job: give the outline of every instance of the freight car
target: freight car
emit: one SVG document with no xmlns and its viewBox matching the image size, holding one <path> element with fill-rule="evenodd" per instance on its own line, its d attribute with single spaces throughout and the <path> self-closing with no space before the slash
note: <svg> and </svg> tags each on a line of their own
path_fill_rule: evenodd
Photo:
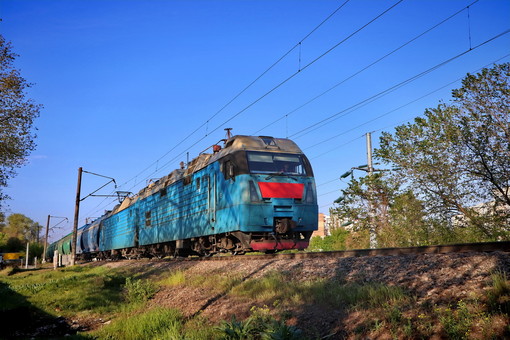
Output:
<svg viewBox="0 0 510 340">
<path fill-rule="evenodd" d="M 240 254 L 250 251 L 271 252 L 288 249 L 303 249 L 307 247 L 313 231 L 317 229 L 318 213 L 316 190 L 312 169 L 307 158 L 295 143 L 288 139 L 237 135 L 226 140 L 223 147 L 214 144 L 213 153 L 202 153 L 185 167 L 178 169 L 150 184 L 133 197 L 127 197 L 111 211 L 94 221 L 79 228 L 78 232 L 76 253 L 78 258 L 130 258 L 175 255 L 209 255 L 221 252 Z M 53 249 L 65 254 L 70 253 L 70 234 L 48 247 L 47 256 L 52 256 Z"/>
</svg>

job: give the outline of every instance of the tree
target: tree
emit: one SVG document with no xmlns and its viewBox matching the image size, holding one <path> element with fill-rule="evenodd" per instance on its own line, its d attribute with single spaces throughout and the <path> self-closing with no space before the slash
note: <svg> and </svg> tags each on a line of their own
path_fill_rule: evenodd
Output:
<svg viewBox="0 0 510 340">
<path fill-rule="evenodd" d="M 334 210 L 334 213 L 338 215 L 344 221 L 354 222 L 354 228 L 360 230 L 364 229 L 368 230 L 372 224 L 377 232 L 388 227 L 389 222 L 388 217 L 388 212 L 391 198 L 399 184 L 387 182 L 380 172 L 372 175 L 361 177 L 358 179 L 352 178 L 346 189 L 342 190 L 342 197 L 338 200 L 339 204 Z"/>
<path fill-rule="evenodd" d="M 348 247 L 359 245 L 368 244 L 369 231 L 372 225 L 376 234 L 377 246 L 382 247 L 415 246 L 429 244 L 430 240 L 428 222 L 425 218 L 423 203 L 417 198 L 411 190 L 402 188 L 401 183 L 397 177 L 387 175 L 386 171 L 363 177 L 358 179 L 352 178 L 346 189 L 342 190 L 342 197 L 337 201 L 338 205 L 330 211 L 343 220 L 352 222 L 350 227 L 353 231 L 346 243 Z"/>
<path fill-rule="evenodd" d="M 452 91 L 453 99 L 450 103 L 440 103 L 436 108 L 426 109 L 424 117 L 417 117 L 414 122 L 398 126 L 393 134 L 388 132 L 383 133 L 380 143 L 380 149 L 375 150 L 375 155 L 384 162 L 389 163 L 401 169 L 393 175 L 405 181 L 424 203 L 429 216 L 439 219 L 444 223 L 451 223 L 455 216 L 462 216 L 463 227 L 473 228 L 481 238 L 492 239 L 507 237 L 510 230 L 509 220 L 510 200 L 510 62 L 485 69 L 476 75 L 467 75 L 462 82 L 462 88 Z"/>
<path fill-rule="evenodd" d="M 18 238 L 22 243 L 29 242 L 35 242 L 38 240 L 38 236 L 41 229 L 41 225 L 22 214 L 11 214 L 7 219 L 7 224 L 5 228 L 4 226 L 3 233 L 6 235 L 7 239 L 14 238 Z"/>
<path fill-rule="evenodd" d="M 4 37 L 0 34 L 0 189 L 6 186 L 9 179 L 16 175 L 15 169 L 26 163 L 26 157 L 35 149 L 35 145 L 34 141 L 35 137 L 33 124 L 35 119 L 39 116 L 42 105 L 35 103 L 32 99 L 28 98 L 26 92 L 32 85 L 25 80 L 21 75 L 19 70 L 14 68 L 14 61 L 18 55 L 12 52 L 12 48 L 10 43 L 5 41 Z M 4 194 L 0 192 L 0 204 L 7 198 Z"/>
<path fill-rule="evenodd" d="M 341 227 L 336 229 L 332 230 L 331 235 L 321 238 L 320 236 L 316 236 L 311 239 L 309 249 L 314 250 L 330 251 L 339 250 L 346 250 L 346 239 L 350 233 Z"/>
</svg>

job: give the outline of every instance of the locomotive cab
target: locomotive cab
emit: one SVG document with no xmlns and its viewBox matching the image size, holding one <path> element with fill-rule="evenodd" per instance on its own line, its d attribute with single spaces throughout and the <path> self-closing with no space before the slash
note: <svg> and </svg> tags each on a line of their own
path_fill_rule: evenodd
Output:
<svg viewBox="0 0 510 340">
<path fill-rule="evenodd" d="M 223 156 L 219 160 L 221 172 L 223 173 L 224 185 L 217 189 L 224 202 L 219 202 L 217 215 L 219 215 L 218 224 L 229 225 L 228 230 L 236 229 L 243 234 L 243 245 L 247 250 L 266 251 L 289 249 L 303 249 L 307 247 L 312 232 L 317 229 L 317 200 L 312 168 L 306 157 L 293 141 L 268 137 L 235 136 L 226 143 Z M 238 203 L 238 216 L 231 215 L 222 219 L 221 208 L 228 206 L 226 201 Z"/>
</svg>

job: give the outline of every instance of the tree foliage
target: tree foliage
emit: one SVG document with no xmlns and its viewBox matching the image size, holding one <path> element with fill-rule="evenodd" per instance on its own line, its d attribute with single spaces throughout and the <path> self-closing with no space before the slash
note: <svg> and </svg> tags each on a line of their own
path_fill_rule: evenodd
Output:
<svg viewBox="0 0 510 340">
<path fill-rule="evenodd" d="M 309 249 L 316 251 L 318 250 L 323 251 L 346 250 L 346 242 L 349 232 L 341 228 L 339 228 L 332 230 L 331 235 L 322 238 L 319 236 L 313 237 L 310 242 Z"/>
<path fill-rule="evenodd" d="M 510 239 L 510 62 L 484 70 L 475 75 L 468 74 L 462 81 L 462 87 L 452 91 L 452 99 L 449 103 L 442 102 L 435 108 L 426 109 L 424 115 L 407 124 L 396 127 L 394 132 L 383 132 L 379 147 L 374 153 L 378 161 L 398 170 L 380 173 L 351 180 L 338 205 L 331 211 L 342 219 L 353 222 L 352 229 L 360 237 L 368 237 L 367 231 L 372 227 L 376 232 L 379 247 L 407 246 L 472 241 Z"/>
<path fill-rule="evenodd" d="M 26 157 L 34 150 L 36 146 L 34 142 L 35 136 L 33 124 L 35 119 L 39 116 L 42 106 L 36 103 L 31 99 L 27 97 L 27 90 L 32 84 L 28 83 L 21 75 L 20 71 L 14 67 L 14 60 L 19 56 L 12 51 L 11 44 L 0 34 L 0 189 L 6 186 L 9 179 L 16 174 L 16 169 L 26 163 Z M 4 194 L 0 193 L 0 203 L 6 198 Z"/>
<path fill-rule="evenodd" d="M 412 191 L 401 187 L 401 183 L 396 177 L 386 176 L 382 173 L 377 173 L 370 176 L 361 177 L 357 179 L 352 178 L 346 189 L 342 190 L 342 196 L 335 208 L 331 209 L 331 213 L 337 215 L 341 220 L 352 223 L 349 227 L 352 232 L 346 243 L 349 249 L 369 243 L 369 231 L 372 227 L 375 232 L 378 247 L 416 246 L 429 244 L 431 236 L 428 231 L 423 203 L 416 197 Z"/>
<path fill-rule="evenodd" d="M 41 225 L 22 214 L 11 214 L 7 219 L 7 223 L 4 227 L 0 229 L 0 247 L 4 247 L 9 251 L 22 251 L 26 242 L 34 243 L 38 241 L 38 236 L 41 230 Z"/>
<path fill-rule="evenodd" d="M 440 103 L 436 108 L 426 109 L 424 117 L 416 118 L 414 122 L 398 126 L 393 133 L 385 132 L 381 138 L 380 148 L 374 153 L 384 162 L 398 166 L 400 170 L 394 176 L 403 179 L 425 204 L 425 208 L 430 216 L 448 224 L 456 216 L 461 216 L 463 226 L 473 228 L 485 239 L 494 239 L 506 236 L 509 229 L 508 215 L 510 206 L 510 62 L 488 69 L 483 69 L 479 74 L 473 75 L 469 74 L 463 79 L 461 88 L 452 91 L 453 99 L 450 103 Z"/>
</svg>

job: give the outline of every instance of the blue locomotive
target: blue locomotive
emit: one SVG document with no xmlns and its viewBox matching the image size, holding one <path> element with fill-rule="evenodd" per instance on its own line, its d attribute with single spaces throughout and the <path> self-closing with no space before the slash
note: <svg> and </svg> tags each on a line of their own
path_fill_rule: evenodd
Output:
<svg viewBox="0 0 510 340">
<path fill-rule="evenodd" d="M 206 255 L 222 252 L 241 254 L 248 251 L 271 252 L 288 249 L 303 249 L 307 247 L 313 231 L 318 229 L 318 210 L 315 184 L 312 169 L 306 157 L 295 143 L 288 139 L 263 136 L 258 137 L 238 135 L 226 140 L 224 146 L 213 145 L 213 153 L 203 153 L 191 161 L 186 168 L 178 169 L 150 184 L 133 197 L 128 197 L 111 211 L 93 222 L 78 229 L 76 254 L 82 258 L 133 258 L 145 256 L 189 255 L 193 254 Z M 49 246 L 47 255 L 53 254 L 53 249 L 65 254 L 70 252 L 71 234 Z"/>
</svg>

